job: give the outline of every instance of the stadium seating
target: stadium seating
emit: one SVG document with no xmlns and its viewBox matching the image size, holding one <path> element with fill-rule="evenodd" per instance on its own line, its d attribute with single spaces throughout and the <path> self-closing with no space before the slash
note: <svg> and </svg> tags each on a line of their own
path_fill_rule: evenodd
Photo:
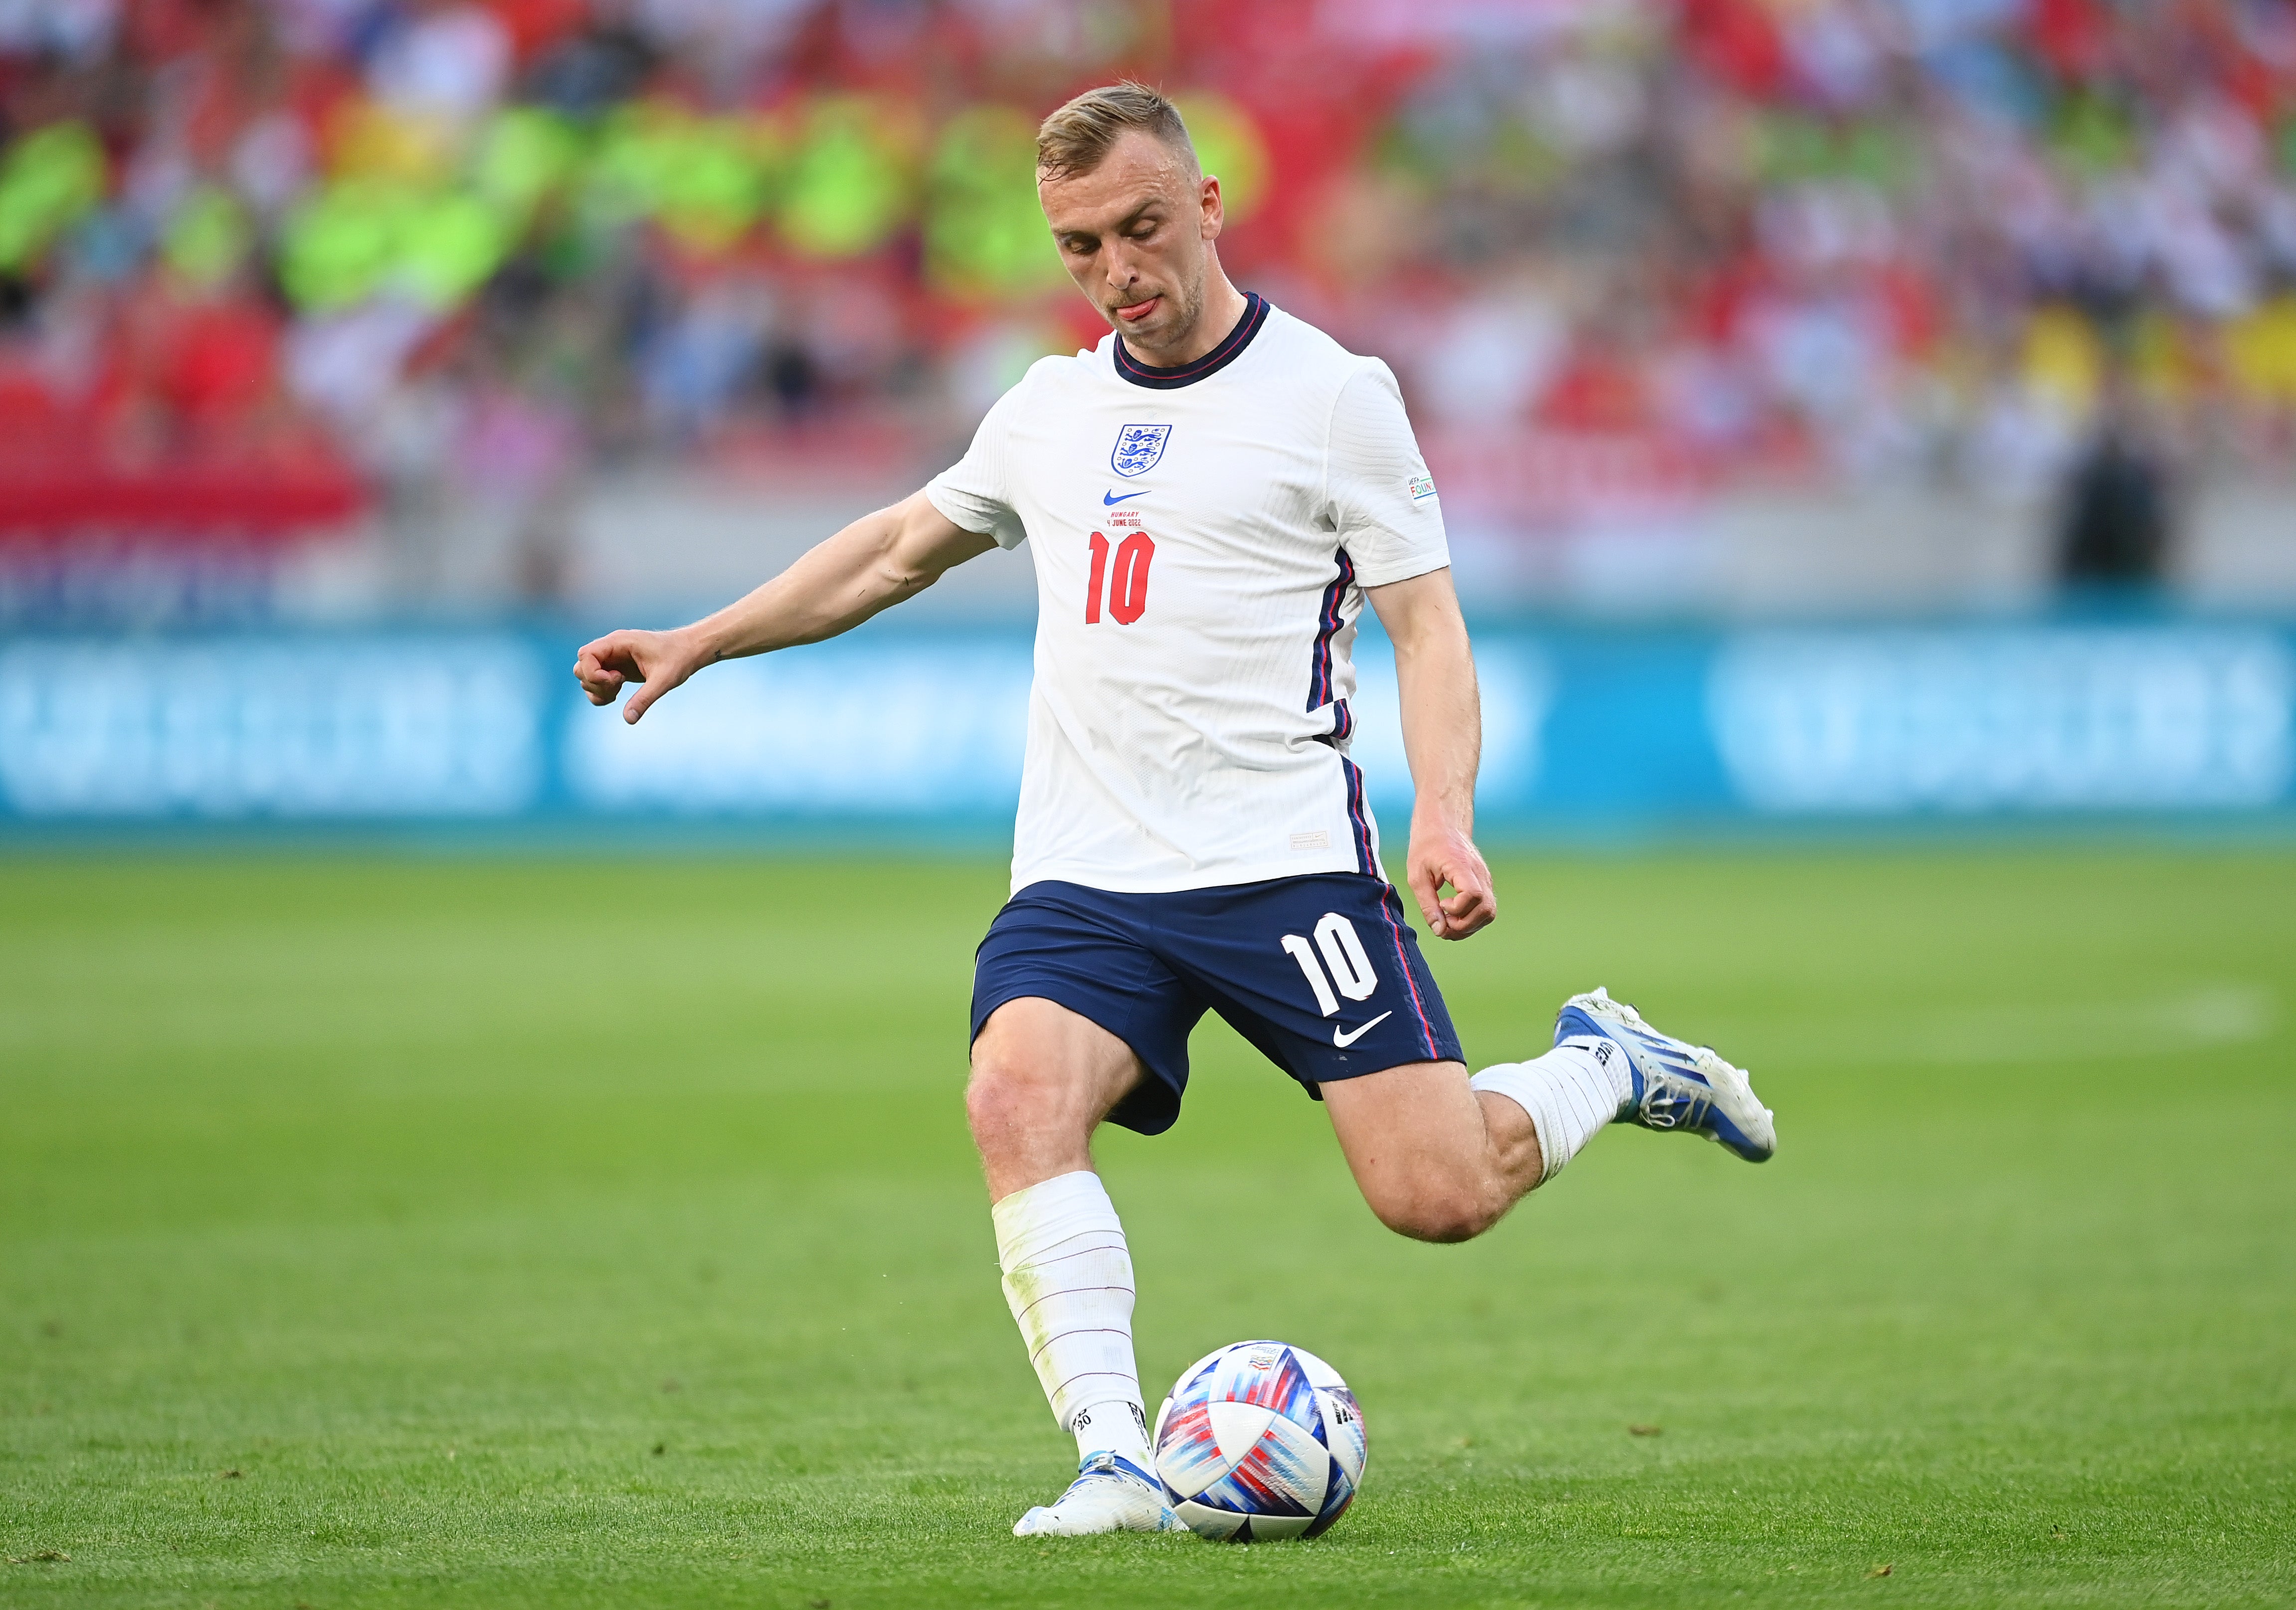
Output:
<svg viewBox="0 0 2296 1610">
<path fill-rule="evenodd" d="M 2284 9 L 2209 0 L 2142 6 L 2045 0 L 2026 6 L 1750 0 L 1284 0 L 869 5 L 483 0 L 410 10 L 311 0 L 10 8 L 0 39 L 0 529 L 55 539 L 131 524 L 172 542 L 218 529 L 290 534 L 422 497 L 472 491 L 546 507 L 589 465 L 647 458 L 702 464 L 796 427 L 901 433 L 921 457 L 952 440 L 1030 355 L 1092 336 L 1043 235 L 1029 190 L 1033 120 L 1065 93 L 1126 71 L 1175 86 L 1232 205 L 1226 256 L 1240 277 L 1397 366 L 1430 438 L 1430 456 L 1483 531 L 1525 541 L 1604 507 L 1754 477 L 1842 483 L 1929 476 L 2036 497 L 2067 476 L 2097 419 L 2131 421 L 2163 458 L 2210 473 L 2281 473 L 2296 445 L 2296 52 Z"/>
</svg>

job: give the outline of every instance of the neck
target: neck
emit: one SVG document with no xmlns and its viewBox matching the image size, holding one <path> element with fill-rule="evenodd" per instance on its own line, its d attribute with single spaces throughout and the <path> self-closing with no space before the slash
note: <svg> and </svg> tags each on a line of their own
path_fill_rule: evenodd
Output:
<svg viewBox="0 0 2296 1610">
<path fill-rule="evenodd" d="M 1131 357 L 1139 363 L 1157 369 L 1184 366 L 1207 355 L 1224 340 L 1247 311 L 1244 295 L 1231 283 L 1216 259 L 1208 265 L 1205 298 L 1198 317 L 1176 344 L 1149 349 L 1128 337 L 1119 336 Z"/>
</svg>

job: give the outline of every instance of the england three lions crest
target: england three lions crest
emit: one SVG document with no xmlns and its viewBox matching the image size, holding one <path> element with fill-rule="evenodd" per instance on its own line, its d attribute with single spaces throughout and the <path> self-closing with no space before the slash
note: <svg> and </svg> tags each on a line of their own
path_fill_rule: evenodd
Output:
<svg viewBox="0 0 2296 1610">
<path fill-rule="evenodd" d="M 1154 466 L 1160 460 L 1173 427 L 1168 424 L 1128 424 L 1121 427 L 1111 459 L 1111 467 L 1116 474 L 1128 478 L 1137 477 Z"/>
</svg>

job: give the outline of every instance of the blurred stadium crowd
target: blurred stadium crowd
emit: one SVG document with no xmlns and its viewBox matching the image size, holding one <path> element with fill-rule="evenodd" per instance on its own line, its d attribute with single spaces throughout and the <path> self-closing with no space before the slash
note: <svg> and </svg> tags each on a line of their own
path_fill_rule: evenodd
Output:
<svg viewBox="0 0 2296 1610">
<path fill-rule="evenodd" d="M 2211 472 L 2280 473 L 2296 455 L 2296 4 L 2269 0 L 0 0 L 0 529 L 55 530 L 142 520 L 285 532 L 383 501 L 462 491 L 516 504 L 535 530 L 598 466 L 635 462 L 919 462 L 949 447 L 1033 356 L 1098 337 L 1045 238 L 1030 182 L 1035 120 L 1076 88 L 1129 73 L 1175 89 L 1230 202 L 1232 274 L 1398 370 L 1454 510 L 1500 524 L 1742 478 L 1928 479 L 2028 492 L 2062 484 L 2102 439 Z M 550 596 L 549 543 L 536 539 L 525 586 Z"/>
</svg>

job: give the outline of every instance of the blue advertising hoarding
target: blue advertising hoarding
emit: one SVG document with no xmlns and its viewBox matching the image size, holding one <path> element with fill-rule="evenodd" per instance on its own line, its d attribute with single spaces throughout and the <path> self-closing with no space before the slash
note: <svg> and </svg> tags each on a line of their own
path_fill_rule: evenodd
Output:
<svg viewBox="0 0 2296 1610">
<path fill-rule="evenodd" d="M 746 823 L 763 827 L 994 832 L 1008 822 L 1017 795 L 1032 657 L 1026 630 L 914 631 L 884 622 L 836 642 L 710 669 L 633 727 L 583 702 L 566 671 L 580 633 L 522 628 L 15 638 L 0 654 L 0 827 L 219 824 Z M 1824 822 L 2191 817 L 2230 822 L 2276 818 L 2296 809 L 2296 627 L 2271 622 L 2156 620 L 1723 628 L 1482 626 L 1475 635 L 1487 726 L 1480 811 L 1486 834 L 1737 821 Z M 1408 801 L 1390 659 L 1375 632 L 1365 632 L 1356 752 L 1391 824 Z"/>
</svg>

